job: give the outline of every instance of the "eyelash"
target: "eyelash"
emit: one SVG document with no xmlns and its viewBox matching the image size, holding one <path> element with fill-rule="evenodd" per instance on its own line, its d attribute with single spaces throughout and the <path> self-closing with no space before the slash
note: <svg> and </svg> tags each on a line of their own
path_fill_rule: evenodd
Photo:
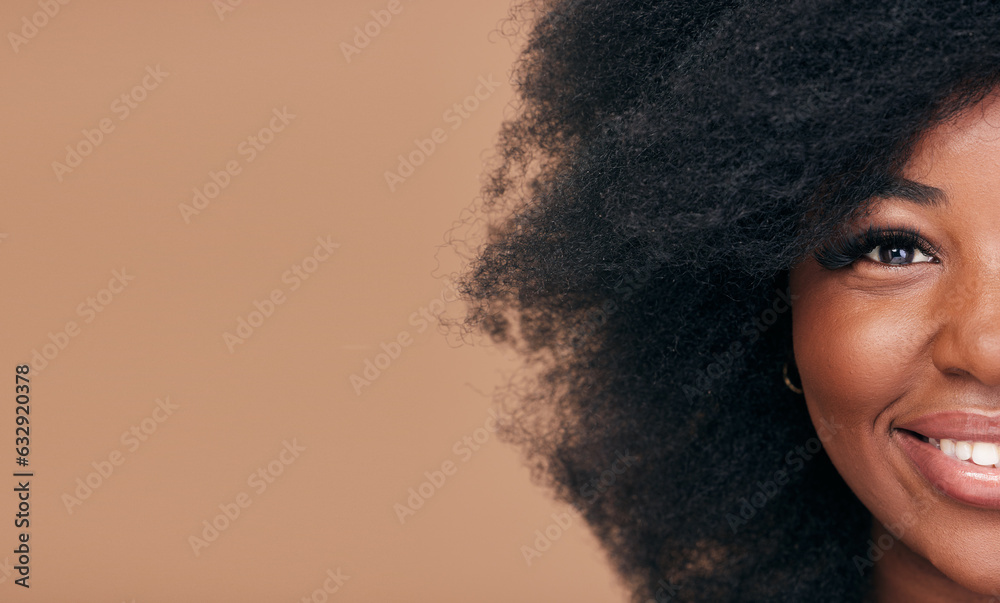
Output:
<svg viewBox="0 0 1000 603">
<path fill-rule="evenodd" d="M 938 250 L 916 231 L 905 228 L 887 228 L 870 226 L 865 231 L 847 234 L 831 242 L 814 252 L 814 257 L 821 266 L 833 270 L 847 266 L 879 247 L 915 249 L 936 260 Z M 890 264 L 878 261 L 880 265 L 893 268 L 907 264 Z"/>
</svg>

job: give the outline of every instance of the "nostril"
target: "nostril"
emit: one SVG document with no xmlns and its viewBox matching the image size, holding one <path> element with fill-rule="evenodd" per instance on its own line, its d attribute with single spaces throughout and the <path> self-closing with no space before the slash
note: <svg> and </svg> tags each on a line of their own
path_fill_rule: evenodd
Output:
<svg viewBox="0 0 1000 603">
<path fill-rule="evenodd" d="M 951 367 L 942 371 L 948 374 L 958 376 L 968 376 L 972 374 L 968 371 L 957 367 Z"/>
</svg>

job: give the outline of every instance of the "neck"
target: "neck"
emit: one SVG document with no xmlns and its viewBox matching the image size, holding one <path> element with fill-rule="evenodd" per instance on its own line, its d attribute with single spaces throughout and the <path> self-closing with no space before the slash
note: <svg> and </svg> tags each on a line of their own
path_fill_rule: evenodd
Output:
<svg viewBox="0 0 1000 603">
<path fill-rule="evenodd" d="M 897 539 L 874 517 L 871 535 L 872 542 L 886 542 L 892 538 L 892 545 L 874 565 L 872 579 L 872 590 L 868 599 L 871 603 L 997 603 L 1000 599 L 971 592 L 942 573 L 925 558 L 915 553 L 901 541 Z"/>
</svg>

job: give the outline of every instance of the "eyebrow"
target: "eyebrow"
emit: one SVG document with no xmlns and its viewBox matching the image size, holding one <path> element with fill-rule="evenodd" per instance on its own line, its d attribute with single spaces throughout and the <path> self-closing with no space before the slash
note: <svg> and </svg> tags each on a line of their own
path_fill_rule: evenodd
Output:
<svg viewBox="0 0 1000 603">
<path fill-rule="evenodd" d="M 947 205 L 948 198 L 945 192 L 941 189 L 903 178 L 895 178 L 876 196 L 883 198 L 893 197 L 911 201 L 920 205 L 935 207 Z"/>
</svg>

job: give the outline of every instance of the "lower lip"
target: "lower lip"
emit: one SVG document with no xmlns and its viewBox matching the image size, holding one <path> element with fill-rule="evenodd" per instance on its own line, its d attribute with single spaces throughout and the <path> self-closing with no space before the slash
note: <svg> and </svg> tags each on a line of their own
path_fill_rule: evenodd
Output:
<svg viewBox="0 0 1000 603">
<path fill-rule="evenodd" d="M 951 498 L 970 505 L 991 509 L 1000 509 L 1000 468 L 983 467 L 947 456 L 932 444 L 921 440 L 910 432 L 897 431 L 899 445 L 926 479 L 939 490 Z"/>
</svg>

